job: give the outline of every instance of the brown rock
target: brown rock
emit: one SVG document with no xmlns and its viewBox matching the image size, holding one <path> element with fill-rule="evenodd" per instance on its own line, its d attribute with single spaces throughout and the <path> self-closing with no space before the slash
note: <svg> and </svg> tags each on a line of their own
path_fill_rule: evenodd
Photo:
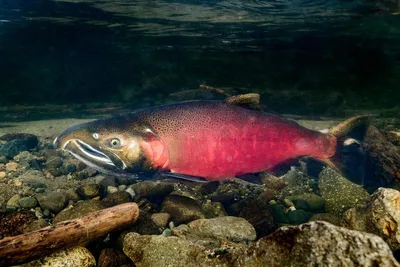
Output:
<svg viewBox="0 0 400 267">
<path fill-rule="evenodd" d="M 156 214 L 152 214 L 151 217 L 152 221 L 159 227 L 166 227 L 170 219 L 170 214 L 166 213 L 154 213 Z"/>
<path fill-rule="evenodd" d="M 132 200 L 131 196 L 128 192 L 124 191 L 117 191 L 117 192 L 107 195 L 102 201 L 103 205 L 106 207 L 111 207 L 120 204 L 126 203 L 131 201 Z"/>
<path fill-rule="evenodd" d="M 136 233 L 129 233 L 125 236 L 123 244 L 123 252 L 139 267 L 146 266 L 203 267 L 209 266 L 230 267 L 242 266 L 251 267 L 278 266 L 400 266 L 393 256 L 389 247 L 382 239 L 374 235 L 346 229 L 323 222 L 311 222 L 299 226 L 283 227 L 267 237 L 261 239 L 255 243 L 247 246 L 231 243 L 226 243 L 220 247 L 214 249 L 206 248 L 201 245 L 175 237 L 155 236 L 142 236 Z"/>
<path fill-rule="evenodd" d="M 6 164 L 6 171 L 9 172 L 13 172 L 17 171 L 17 170 L 19 166 L 19 164 L 15 162 L 10 162 Z"/>
<path fill-rule="evenodd" d="M 349 210 L 345 214 L 342 224 L 344 226 L 351 229 L 373 233 L 383 238 L 391 247 L 394 251 L 400 249 L 400 192 L 394 189 L 380 188 L 371 196 L 371 200 L 363 204 Z"/>
<path fill-rule="evenodd" d="M 169 213 L 173 222 L 177 224 L 183 223 L 187 223 L 194 220 L 198 219 L 205 218 L 205 215 L 199 203 L 192 199 L 187 197 L 174 195 L 169 195 L 171 196 L 166 197 L 162 204 L 162 208 L 161 211 L 164 212 Z"/>
<path fill-rule="evenodd" d="M 56 215 L 53 221 L 55 223 L 57 223 L 61 221 L 69 220 L 77 218 L 82 217 L 88 213 L 100 210 L 105 208 L 104 207 L 100 201 L 92 200 L 87 200 L 89 201 L 84 201 L 77 204 L 77 205 L 73 207 L 62 211 Z"/>
<path fill-rule="evenodd" d="M 118 267 L 122 265 L 131 263 L 131 261 L 125 254 L 118 250 L 110 248 L 106 248 L 101 251 L 98 261 L 98 267 Z"/>
</svg>

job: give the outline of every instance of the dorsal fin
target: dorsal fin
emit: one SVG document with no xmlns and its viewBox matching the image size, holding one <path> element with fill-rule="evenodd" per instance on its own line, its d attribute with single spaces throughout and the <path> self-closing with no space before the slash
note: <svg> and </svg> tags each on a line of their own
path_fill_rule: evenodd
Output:
<svg viewBox="0 0 400 267">
<path fill-rule="evenodd" d="M 227 103 L 243 107 L 244 108 L 250 109 L 252 110 L 263 111 L 259 101 L 260 99 L 260 95 L 256 93 L 247 93 L 249 94 L 244 94 L 231 96 L 226 98 L 224 101 Z"/>
</svg>

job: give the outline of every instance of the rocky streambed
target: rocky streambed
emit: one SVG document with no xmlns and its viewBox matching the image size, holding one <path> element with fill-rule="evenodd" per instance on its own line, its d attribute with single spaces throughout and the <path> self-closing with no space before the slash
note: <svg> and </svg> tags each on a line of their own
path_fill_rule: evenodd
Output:
<svg viewBox="0 0 400 267">
<path fill-rule="evenodd" d="M 90 213 L 128 202 L 136 202 L 140 209 L 139 219 L 133 225 L 87 243 L 65 249 L 32 262 L 26 263 L 22 266 L 242 266 L 400 266 L 396 259 L 400 246 L 400 194 L 397 180 L 400 176 L 387 175 L 391 170 L 380 176 L 380 184 L 366 188 L 352 183 L 329 168 L 310 159 L 302 159 L 282 168 L 276 175 L 264 173 L 240 179 L 236 178 L 223 181 L 203 184 L 171 181 L 137 181 L 121 177 L 106 176 L 84 165 L 65 153 L 52 149 L 51 143 L 56 134 L 77 121 L 61 120 L 57 121 L 43 121 L 15 124 L 0 129 L 0 239 L 34 231 L 64 221 L 80 218 Z M 400 168 L 397 162 L 399 139 L 395 128 L 386 133 L 377 130 L 380 135 L 390 161 L 382 161 L 380 165 Z M 300 121 L 312 129 L 323 129 L 333 125 L 336 121 Z M 382 169 L 374 168 L 375 173 Z"/>
</svg>

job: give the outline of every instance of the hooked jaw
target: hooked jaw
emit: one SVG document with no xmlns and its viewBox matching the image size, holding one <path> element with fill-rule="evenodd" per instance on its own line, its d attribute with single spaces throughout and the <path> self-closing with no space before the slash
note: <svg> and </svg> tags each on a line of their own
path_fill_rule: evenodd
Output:
<svg viewBox="0 0 400 267">
<path fill-rule="evenodd" d="M 107 170 L 111 170 L 115 171 L 119 169 L 125 170 L 126 166 L 119 156 L 114 153 L 103 153 L 97 145 L 88 143 L 82 140 L 90 140 L 90 134 L 82 127 L 73 127 L 65 131 L 61 134 L 55 138 L 54 143 L 53 141 L 54 148 L 68 151 L 73 156 L 87 165 L 95 169 L 102 171 Z"/>
</svg>

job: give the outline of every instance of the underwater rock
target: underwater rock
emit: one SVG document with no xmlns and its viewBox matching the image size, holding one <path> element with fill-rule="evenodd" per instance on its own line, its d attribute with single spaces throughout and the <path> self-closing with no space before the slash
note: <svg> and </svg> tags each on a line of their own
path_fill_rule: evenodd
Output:
<svg viewBox="0 0 400 267">
<path fill-rule="evenodd" d="M 245 242 L 254 241 L 256 238 L 256 232 L 253 226 L 249 222 L 244 219 L 240 217 L 226 216 L 209 219 L 199 219 L 191 222 L 187 224 L 190 229 L 190 232 L 195 233 L 201 238 L 210 238 L 215 239 L 226 240 L 234 242 Z"/>
<path fill-rule="evenodd" d="M 129 233 L 124 237 L 123 244 L 123 252 L 134 262 L 137 267 L 152 266 L 172 266 L 176 267 L 204 266 L 204 259 L 207 259 L 206 254 L 204 251 L 204 247 L 176 237 L 166 237 L 162 235 L 140 235 L 136 233 Z M 209 262 L 207 266 L 212 266 Z"/>
<path fill-rule="evenodd" d="M 27 228 L 32 222 L 36 220 L 35 214 L 33 212 L 29 211 L 20 211 L 18 212 L 5 215 L 1 214 L 0 215 L 0 237 L 13 236 L 18 235 L 24 233 Z"/>
<path fill-rule="evenodd" d="M 15 162 L 10 162 L 6 164 L 6 171 L 9 172 L 14 172 L 18 170 L 19 166 L 19 164 Z"/>
<path fill-rule="evenodd" d="M 289 196 L 287 198 L 291 200 L 294 204 L 297 209 L 301 208 L 308 211 L 313 212 L 318 212 L 324 211 L 325 205 L 325 200 L 321 197 L 317 195 L 310 193 L 305 193 L 305 194 Z M 300 206 L 302 207 L 299 206 L 302 201 L 306 205 Z"/>
<path fill-rule="evenodd" d="M 308 221 L 312 214 L 311 213 L 300 209 L 295 209 L 297 210 L 292 210 L 287 213 L 287 216 L 289 220 L 290 224 L 300 224 L 304 223 Z"/>
<path fill-rule="evenodd" d="M 255 198 L 265 190 L 265 185 L 258 185 L 247 182 L 241 179 L 234 178 L 236 179 L 231 179 L 220 181 L 220 185 L 217 188 L 213 193 L 209 195 L 210 199 L 215 202 L 219 202 L 223 204 L 225 208 L 230 206 L 235 203 L 247 198 Z"/>
<path fill-rule="evenodd" d="M 391 132 L 387 132 L 386 135 L 387 139 L 391 142 L 396 146 L 400 146 L 400 131 L 389 131 Z M 1 159 L 0 162 L 1 164 Z"/>
<path fill-rule="evenodd" d="M 272 215 L 273 218 L 276 223 L 285 223 L 283 224 L 289 223 L 289 220 L 288 215 L 285 208 L 281 203 L 277 203 L 276 201 L 271 201 L 269 204 L 269 208 L 270 208 Z"/>
<path fill-rule="evenodd" d="M 287 186 L 282 189 L 281 194 L 285 196 L 290 195 L 300 195 L 305 193 L 309 193 L 312 188 L 311 186 L 314 181 L 314 178 L 310 177 L 304 173 L 298 168 L 293 167 L 283 176 L 283 180 L 286 182 Z"/>
<path fill-rule="evenodd" d="M 77 192 L 82 198 L 83 199 L 91 199 L 95 197 L 100 195 L 100 186 L 97 184 L 86 184 L 77 188 Z"/>
<path fill-rule="evenodd" d="M 179 225 L 179 226 L 164 230 L 163 233 L 164 236 L 176 236 L 182 239 L 188 240 L 189 241 L 193 244 L 197 244 L 210 249 L 219 248 L 223 242 L 228 242 L 226 239 L 222 238 L 222 239 L 216 236 L 210 237 L 201 236 L 201 235 L 202 234 L 195 230 L 191 229 L 188 225 L 184 224 Z"/>
<path fill-rule="evenodd" d="M 348 230 L 325 222 L 311 222 L 298 226 L 284 227 L 248 246 L 241 245 L 234 243 L 226 243 L 222 247 L 211 249 L 190 241 L 176 237 L 154 236 L 142 236 L 136 233 L 128 233 L 125 237 L 123 243 L 123 251 L 138 267 L 145 266 L 172 266 L 176 267 L 185 266 L 217 266 L 221 267 L 244 266 L 254 267 L 275 266 L 394 266 L 400 266 L 394 258 L 389 247 L 381 238 L 371 234 Z"/>
<path fill-rule="evenodd" d="M 31 169 L 38 170 L 42 170 L 42 161 L 36 158 L 34 158 L 30 161 L 29 162 L 29 166 Z"/>
<path fill-rule="evenodd" d="M 94 200 L 87 200 L 89 201 L 85 201 L 79 202 L 74 206 L 70 208 L 63 210 L 55 216 L 53 222 L 57 223 L 61 221 L 70 220 L 84 216 L 91 212 L 97 211 L 103 209 L 104 209 L 104 207 L 100 201 Z"/>
<path fill-rule="evenodd" d="M 119 191 L 125 191 L 127 188 L 127 186 L 122 184 L 123 185 L 119 185 L 118 188 Z"/>
<path fill-rule="evenodd" d="M 104 207 L 111 207 L 120 204 L 126 203 L 132 201 L 131 195 L 127 192 L 123 191 L 117 191 L 117 192 L 109 194 L 103 199 L 101 201 Z"/>
<path fill-rule="evenodd" d="M 18 194 L 16 194 L 10 198 L 7 202 L 6 207 L 7 205 L 7 209 L 11 209 L 15 208 L 16 209 L 20 207 L 19 201 L 21 198 L 22 197 Z"/>
<path fill-rule="evenodd" d="M 360 185 L 355 184 L 351 182 L 327 166 L 320 174 L 318 183 L 318 187 L 320 191 L 321 195 L 325 200 L 326 203 L 325 208 L 328 213 L 332 213 L 337 215 L 341 215 L 347 210 L 353 207 L 357 204 L 369 199 L 369 195 L 367 191 Z"/>
<path fill-rule="evenodd" d="M 131 188 L 128 188 L 124 191 L 128 193 L 129 193 L 132 198 L 132 199 L 136 197 L 135 191 Z"/>
<path fill-rule="evenodd" d="M 36 207 L 37 203 L 38 204 L 37 200 L 33 197 L 24 197 L 19 200 L 19 205 L 23 208 L 29 209 L 32 208 Z"/>
<path fill-rule="evenodd" d="M 271 235 L 260 240 L 247 249 L 247 255 L 257 255 L 252 257 L 245 257 L 240 260 L 241 266 L 372 266 L 376 265 L 385 266 L 399 266 L 386 243 L 380 238 L 374 235 L 349 230 L 324 222 L 311 222 L 299 226 L 283 227 L 279 229 Z"/>
<path fill-rule="evenodd" d="M 0 164 L 7 164 L 8 162 L 8 161 L 7 157 L 3 156 L 0 156 Z"/>
<path fill-rule="evenodd" d="M 15 140 L 19 140 L 23 142 L 25 146 L 29 149 L 32 149 L 37 147 L 39 143 L 39 141 L 38 137 L 32 134 L 24 133 L 9 133 L 11 134 L 6 134 L 0 137 L 0 140 L 3 141 L 9 142 Z"/>
<path fill-rule="evenodd" d="M 171 214 L 171 220 L 176 224 L 187 223 L 194 220 L 199 219 L 205 218 L 205 215 L 199 203 L 192 199 L 187 197 L 180 196 L 174 195 L 170 195 L 165 198 L 162 204 L 161 211 Z"/>
<path fill-rule="evenodd" d="M 116 187 L 116 178 L 111 176 L 105 176 L 107 177 L 100 176 L 99 181 L 98 179 L 98 184 L 100 187 L 100 193 L 101 197 L 105 197 L 106 196 L 108 192 L 107 193 L 107 189 L 109 186 L 113 186 Z"/>
<path fill-rule="evenodd" d="M 36 170 L 27 170 L 22 173 L 18 177 L 19 180 L 22 181 L 25 186 L 30 186 L 33 188 L 46 188 L 46 184 L 47 180 L 44 175 L 43 172 Z"/>
<path fill-rule="evenodd" d="M 368 201 L 349 210 L 345 213 L 342 224 L 344 226 L 351 229 L 373 233 L 383 238 L 391 247 L 394 251 L 400 249 L 400 192 L 393 189 L 383 188 L 379 188 L 371 197 L 370 201 Z"/>
<path fill-rule="evenodd" d="M 150 214 L 151 213 L 145 212 L 147 211 L 140 210 L 139 215 L 139 217 L 135 224 L 130 227 L 127 231 L 130 231 L 138 233 L 144 235 L 156 235 L 161 234 L 163 230 L 154 222 Z"/>
<path fill-rule="evenodd" d="M 106 248 L 102 250 L 98 259 L 98 262 L 97 267 L 119 267 L 125 264 L 127 264 L 131 263 L 131 260 L 122 252 L 118 250 L 111 248 Z"/>
<path fill-rule="evenodd" d="M 329 213 L 320 213 L 312 215 L 309 221 L 324 221 L 332 224 L 337 226 L 341 226 L 341 222 L 342 218 L 337 215 Z"/>
<path fill-rule="evenodd" d="M 43 152 L 45 159 L 46 157 L 46 161 L 45 165 L 47 169 L 55 169 L 61 167 L 62 163 L 63 163 L 62 158 L 59 151 L 52 149 L 44 149 Z"/>
<path fill-rule="evenodd" d="M 265 202 L 266 203 L 270 202 L 269 201 L 277 199 L 277 194 L 278 193 L 273 190 L 266 188 L 265 191 L 260 194 L 257 198 L 260 200 Z"/>
<path fill-rule="evenodd" d="M 175 195 L 190 198 L 198 202 L 200 202 L 203 200 L 204 196 L 201 192 L 202 185 L 200 183 L 196 184 L 197 183 L 188 185 L 184 183 L 180 182 L 176 183 L 174 183 L 174 191 L 169 194 L 171 195 Z"/>
<path fill-rule="evenodd" d="M 162 202 L 166 196 L 170 194 L 174 189 L 174 185 L 171 183 L 156 182 L 148 181 L 142 181 L 144 182 L 139 182 L 130 186 L 134 191 L 136 195 L 140 195 L 140 196 L 149 200 L 150 201 L 158 204 Z"/>
<path fill-rule="evenodd" d="M 247 220 L 255 229 L 258 237 L 266 236 L 267 235 L 274 231 L 277 227 L 274 220 L 272 213 L 269 207 L 266 202 L 262 201 L 259 199 L 249 199 L 243 201 L 244 205 L 237 216 L 241 217 Z"/>
<path fill-rule="evenodd" d="M 43 178 L 43 175 L 39 172 L 36 170 L 34 170 L 29 172 L 24 172 L 26 173 L 30 174 L 29 175 L 30 180 L 25 179 L 25 176 L 23 175 L 19 176 L 18 178 L 24 181 L 24 185 L 27 187 L 34 189 L 42 188 L 44 189 L 48 186 L 42 182 L 38 180 L 32 179 L 32 176 L 34 176 L 34 178 L 38 177 Z M 35 176 L 38 175 L 40 176 Z"/>
<path fill-rule="evenodd" d="M 210 200 L 206 200 L 206 201 L 207 202 L 203 203 L 202 208 L 205 214 L 206 218 L 213 218 L 222 216 L 226 216 L 228 215 L 223 205 L 219 202 L 214 202 Z"/>
<path fill-rule="evenodd" d="M 30 149 L 23 140 L 15 139 L 17 140 L 12 140 L 1 146 L 0 147 L 0 156 L 4 156 L 9 159 L 13 159 L 16 156 L 21 152 L 30 150 Z"/>
<path fill-rule="evenodd" d="M 155 213 L 151 215 L 152 222 L 153 221 L 158 227 L 163 228 L 165 228 L 170 220 L 171 217 L 170 214 L 166 213 Z"/>
<path fill-rule="evenodd" d="M 63 193 L 59 192 L 49 192 L 51 193 L 42 194 L 37 196 L 37 199 L 39 203 L 43 210 L 47 209 L 56 214 L 60 212 L 66 205 L 67 203 L 67 199 L 65 195 Z"/>
<path fill-rule="evenodd" d="M 283 188 L 287 186 L 287 182 L 282 178 L 277 177 L 271 174 L 266 172 L 262 172 L 261 174 L 260 172 L 259 178 L 267 188 L 275 191 L 279 191 L 283 189 Z"/>
<path fill-rule="evenodd" d="M 118 192 L 118 188 L 113 186 L 108 186 L 107 189 L 107 193 L 110 194 L 117 192 Z"/>
<path fill-rule="evenodd" d="M 23 265 L 25 267 L 44 267 L 42 266 L 51 267 L 77 267 L 75 266 L 84 267 L 96 267 L 96 261 L 94 257 L 89 250 L 84 247 L 72 247 L 74 248 L 65 249 L 42 258 L 38 260 L 33 261 Z"/>
<path fill-rule="evenodd" d="M 65 195 L 68 201 L 72 201 L 76 202 L 76 201 L 80 200 L 80 196 L 78 194 L 75 189 L 71 188 L 66 191 L 65 190 Z"/>
<path fill-rule="evenodd" d="M 30 162 L 35 159 L 37 158 L 32 154 L 27 151 L 24 151 L 13 157 L 14 160 L 22 166 L 25 167 L 30 167 Z"/>
<path fill-rule="evenodd" d="M 49 223 L 45 220 L 42 218 L 37 220 L 36 220 L 29 224 L 26 229 L 25 232 L 28 233 L 38 230 L 47 226 L 49 226 Z"/>
</svg>

